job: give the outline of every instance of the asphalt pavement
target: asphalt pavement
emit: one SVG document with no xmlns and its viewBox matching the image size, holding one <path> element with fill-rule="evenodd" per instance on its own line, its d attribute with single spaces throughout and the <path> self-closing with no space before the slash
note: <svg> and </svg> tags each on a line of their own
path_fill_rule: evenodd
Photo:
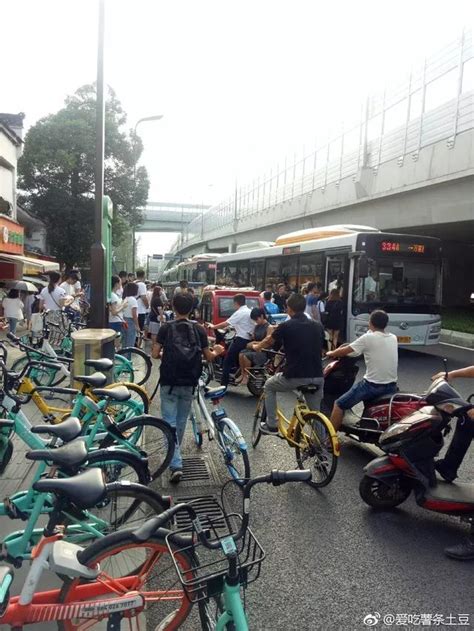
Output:
<svg viewBox="0 0 474 631">
<path fill-rule="evenodd" d="M 252 527 L 267 553 L 259 580 L 247 589 L 247 602 L 251 629 L 269 631 L 357 630 L 367 628 L 362 621 L 369 615 L 392 616 L 401 623 L 410 615 L 415 616 L 406 628 L 418 628 L 424 615 L 425 624 L 434 621 L 459 622 L 458 614 L 470 614 L 470 624 L 474 627 L 474 563 L 458 563 L 443 556 L 443 548 L 460 540 L 467 533 L 467 526 L 456 519 L 421 510 L 411 498 L 398 509 L 385 512 L 374 511 L 364 504 L 359 495 L 358 488 L 363 466 L 373 458 L 373 453 L 345 440 L 335 479 L 329 486 L 317 492 L 301 483 L 279 487 L 258 487 L 252 498 Z M 402 390 L 423 392 L 429 383 L 429 377 L 440 369 L 440 357 L 402 350 L 400 358 L 400 386 Z M 262 474 L 274 468 L 288 469 L 296 466 L 292 450 L 278 438 L 265 436 L 255 450 L 250 447 L 252 475 Z M 224 403 L 229 416 L 237 421 L 249 442 L 255 400 L 243 390 L 231 389 Z M 474 449 L 462 466 L 461 479 L 474 481 Z M 474 391 L 474 385 L 462 379 L 455 385 L 464 396 Z M 465 352 L 458 361 L 451 351 L 449 362 L 451 370 L 465 365 Z M 288 396 L 282 398 L 287 412 L 291 411 L 292 399 Z M 396 625 L 378 623 L 377 628 L 389 628 Z"/>
<path fill-rule="evenodd" d="M 419 626 L 442 626 L 465 628 L 458 624 L 460 614 L 470 614 L 470 627 L 474 626 L 474 563 L 458 563 L 443 556 L 443 548 L 460 540 L 467 533 L 467 526 L 458 520 L 419 509 L 412 498 L 393 511 L 378 512 L 367 507 L 359 497 L 358 488 L 363 466 L 374 457 L 372 452 L 345 440 L 336 475 L 330 486 L 318 491 L 303 484 L 258 487 L 252 495 L 251 527 L 267 553 L 259 580 L 248 587 L 246 600 L 251 630 L 267 631 L 347 631 L 365 629 L 364 618 L 370 614 L 381 621 L 373 628 L 388 629 L 395 625 L 413 629 Z M 185 450 L 186 457 L 202 457 L 210 474 L 208 481 L 187 483 L 173 490 L 174 497 L 217 494 L 220 485 L 227 477 L 215 445 L 206 441 L 201 451 L 195 448 L 188 433 Z M 400 388 L 422 393 L 429 383 L 429 377 L 440 369 L 440 358 L 434 355 L 402 351 L 400 358 Z M 264 474 L 274 468 L 289 469 L 295 467 L 294 452 L 277 437 L 263 437 L 256 450 L 249 445 L 252 475 Z M 228 415 L 237 422 L 249 443 L 256 400 L 244 389 L 231 388 L 224 402 Z M 449 363 L 451 370 L 474 362 L 474 357 L 451 349 Z M 474 450 L 470 451 L 461 471 L 462 479 L 474 482 Z M 463 396 L 474 392 L 474 385 L 463 379 L 455 384 Z M 0 535 L 21 525 L 0 518 Z M 282 397 L 284 411 L 291 412 L 293 398 L 289 395 Z M 193 614 L 184 628 L 190 631 L 200 628 Z M 159 488 L 169 490 L 165 475 Z M 238 495 L 231 491 L 233 503 L 238 506 Z"/>
</svg>

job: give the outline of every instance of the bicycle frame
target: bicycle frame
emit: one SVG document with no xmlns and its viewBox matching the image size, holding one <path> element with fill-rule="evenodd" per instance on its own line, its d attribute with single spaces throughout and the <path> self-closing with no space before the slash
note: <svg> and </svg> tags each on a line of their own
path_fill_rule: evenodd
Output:
<svg viewBox="0 0 474 631">
<path fill-rule="evenodd" d="M 95 580 L 99 575 L 100 569 L 81 565 L 76 557 L 79 547 L 68 542 L 62 541 L 62 534 L 56 534 L 50 537 L 43 537 L 32 553 L 33 560 L 20 595 L 11 598 L 4 614 L 0 619 L 0 623 L 14 628 L 29 624 L 62 620 L 94 618 L 101 614 L 105 619 L 115 613 L 129 610 L 133 616 L 142 610 L 145 603 L 144 599 L 132 586 L 137 584 L 138 576 L 122 577 L 118 582 L 110 577 L 99 581 Z M 66 575 L 74 575 L 89 579 L 87 583 L 77 586 L 74 593 L 77 600 L 64 604 L 59 602 L 61 588 L 42 592 L 36 592 L 44 570 L 53 566 L 55 572 Z M 68 556 L 73 563 L 55 565 L 52 554 L 54 546 L 62 546 L 62 558 Z M 108 598 L 111 592 L 119 594 L 125 589 L 131 590 L 124 594 L 115 598 Z M 95 600 L 92 606 L 90 601 L 105 595 L 104 600 Z"/>
<path fill-rule="evenodd" d="M 48 404 L 40 394 L 37 387 L 30 378 L 24 377 L 18 391 L 19 394 L 31 395 L 31 398 L 43 415 L 45 420 L 53 423 L 57 423 L 63 420 L 64 415 L 79 417 L 85 426 L 90 423 L 98 413 L 98 403 L 85 392 L 79 391 L 75 396 L 72 408 L 55 407 Z M 139 403 L 136 403 L 138 409 L 132 410 L 132 415 L 136 416 L 144 413 Z M 44 390 L 54 392 L 54 386 L 50 388 L 46 386 Z M 133 406 L 135 402 L 132 399 L 128 402 Z M 60 414 L 61 417 L 59 421 L 55 413 Z"/>
<path fill-rule="evenodd" d="M 216 631 L 225 631 L 226 626 L 229 622 L 233 622 L 237 631 L 248 631 L 249 628 L 241 597 L 240 589 L 240 585 L 228 585 L 226 580 L 224 582 L 223 592 L 224 602 L 224 607 L 225 611 L 220 615 L 216 625 Z"/>
<path fill-rule="evenodd" d="M 310 410 L 303 398 L 298 392 L 297 397 L 297 402 L 295 405 L 291 419 L 287 419 L 278 407 L 277 409 L 278 425 L 278 430 L 290 446 L 304 448 L 307 443 L 297 443 L 293 438 L 297 425 L 304 425 L 303 413 L 310 412 Z M 301 436 L 305 436 L 303 432 Z"/>
</svg>

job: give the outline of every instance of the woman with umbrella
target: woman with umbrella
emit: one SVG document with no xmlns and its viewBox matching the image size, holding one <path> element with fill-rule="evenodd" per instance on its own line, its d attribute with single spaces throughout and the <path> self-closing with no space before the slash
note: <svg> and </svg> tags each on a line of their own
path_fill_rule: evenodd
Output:
<svg viewBox="0 0 474 631">
<path fill-rule="evenodd" d="M 4 316 L 7 320 L 11 333 L 15 334 L 18 321 L 24 320 L 23 311 L 24 305 L 19 296 L 19 289 L 11 288 L 2 302 Z"/>
</svg>

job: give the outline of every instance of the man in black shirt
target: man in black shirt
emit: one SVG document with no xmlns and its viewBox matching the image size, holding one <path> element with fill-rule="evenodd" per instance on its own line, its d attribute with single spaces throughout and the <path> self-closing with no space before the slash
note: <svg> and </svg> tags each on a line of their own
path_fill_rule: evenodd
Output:
<svg viewBox="0 0 474 631">
<path fill-rule="evenodd" d="M 188 317 L 192 309 L 193 303 L 192 296 L 188 293 L 177 293 L 173 299 L 173 308 L 175 315 L 175 320 L 164 324 L 158 329 L 157 340 L 153 349 L 153 356 L 157 358 L 161 356 L 160 375 L 160 393 L 161 413 L 164 420 L 176 429 L 176 436 L 177 440 L 174 453 L 169 466 L 171 472 L 170 481 L 177 484 L 182 478 L 182 458 L 180 449 L 191 407 L 195 389 L 198 383 L 202 368 L 202 356 L 208 361 L 212 361 L 224 351 L 223 346 L 217 345 L 210 351 L 207 335 L 203 327 L 194 322 L 190 321 Z"/>
<path fill-rule="evenodd" d="M 294 390 L 299 386 L 313 384 L 319 386 L 319 391 L 313 394 L 305 394 L 308 405 L 312 410 L 318 410 L 322 394 L 323 377 L 321 357 L 324 344 L 324 329 L 320 323 L 307 318 L 304 312 L 306 305 L 305 298 L 300 294 L 292 294 L 287 300 L 287 309 L 290 319 L 281 324 L 261 342 L 253 344 L 253 348 L 258 351 L 271 346 L 275 343 L 283 345 L 286 358 L 286 363 L 282 373 L 277 374 L 267 380 L 265 384 L 265 401 L 267 413 L 267 422 L 260 425 L 263 433 L 277 433 L 277 392 L 285 392 Z"/>
</svg>

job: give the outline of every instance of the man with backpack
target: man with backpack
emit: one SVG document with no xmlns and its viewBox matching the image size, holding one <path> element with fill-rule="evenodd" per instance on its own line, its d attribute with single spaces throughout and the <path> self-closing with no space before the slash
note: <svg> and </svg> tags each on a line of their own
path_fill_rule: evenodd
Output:
<svg viewBox="0 0 474 631">
<path fill-rule="evenodd" d="M 202 356 L 208 361 L 212 361 L 224 351 L 222 346 L 216 345 L 211 352 L 209 348 L 207 335 L 203 327 L 189 320 L 193 305 L 193 297 L 187 293 L 182 293 L 174 296 L 173 300 L 174 320 L 163 324 L 160 328 L 157 335 L 157 341 L 153 349 L 153 356 L 157 359 L 161 354 L 160 379 L 161 412 L 164 420 L 176 429 L 176 444 L 174 454 L 170 464 L 170 482 L 177 483 L 182 479 L 182 459 L 180 449 L 192 403 L 194 392 L 202 372 Z"/>
</svg>

